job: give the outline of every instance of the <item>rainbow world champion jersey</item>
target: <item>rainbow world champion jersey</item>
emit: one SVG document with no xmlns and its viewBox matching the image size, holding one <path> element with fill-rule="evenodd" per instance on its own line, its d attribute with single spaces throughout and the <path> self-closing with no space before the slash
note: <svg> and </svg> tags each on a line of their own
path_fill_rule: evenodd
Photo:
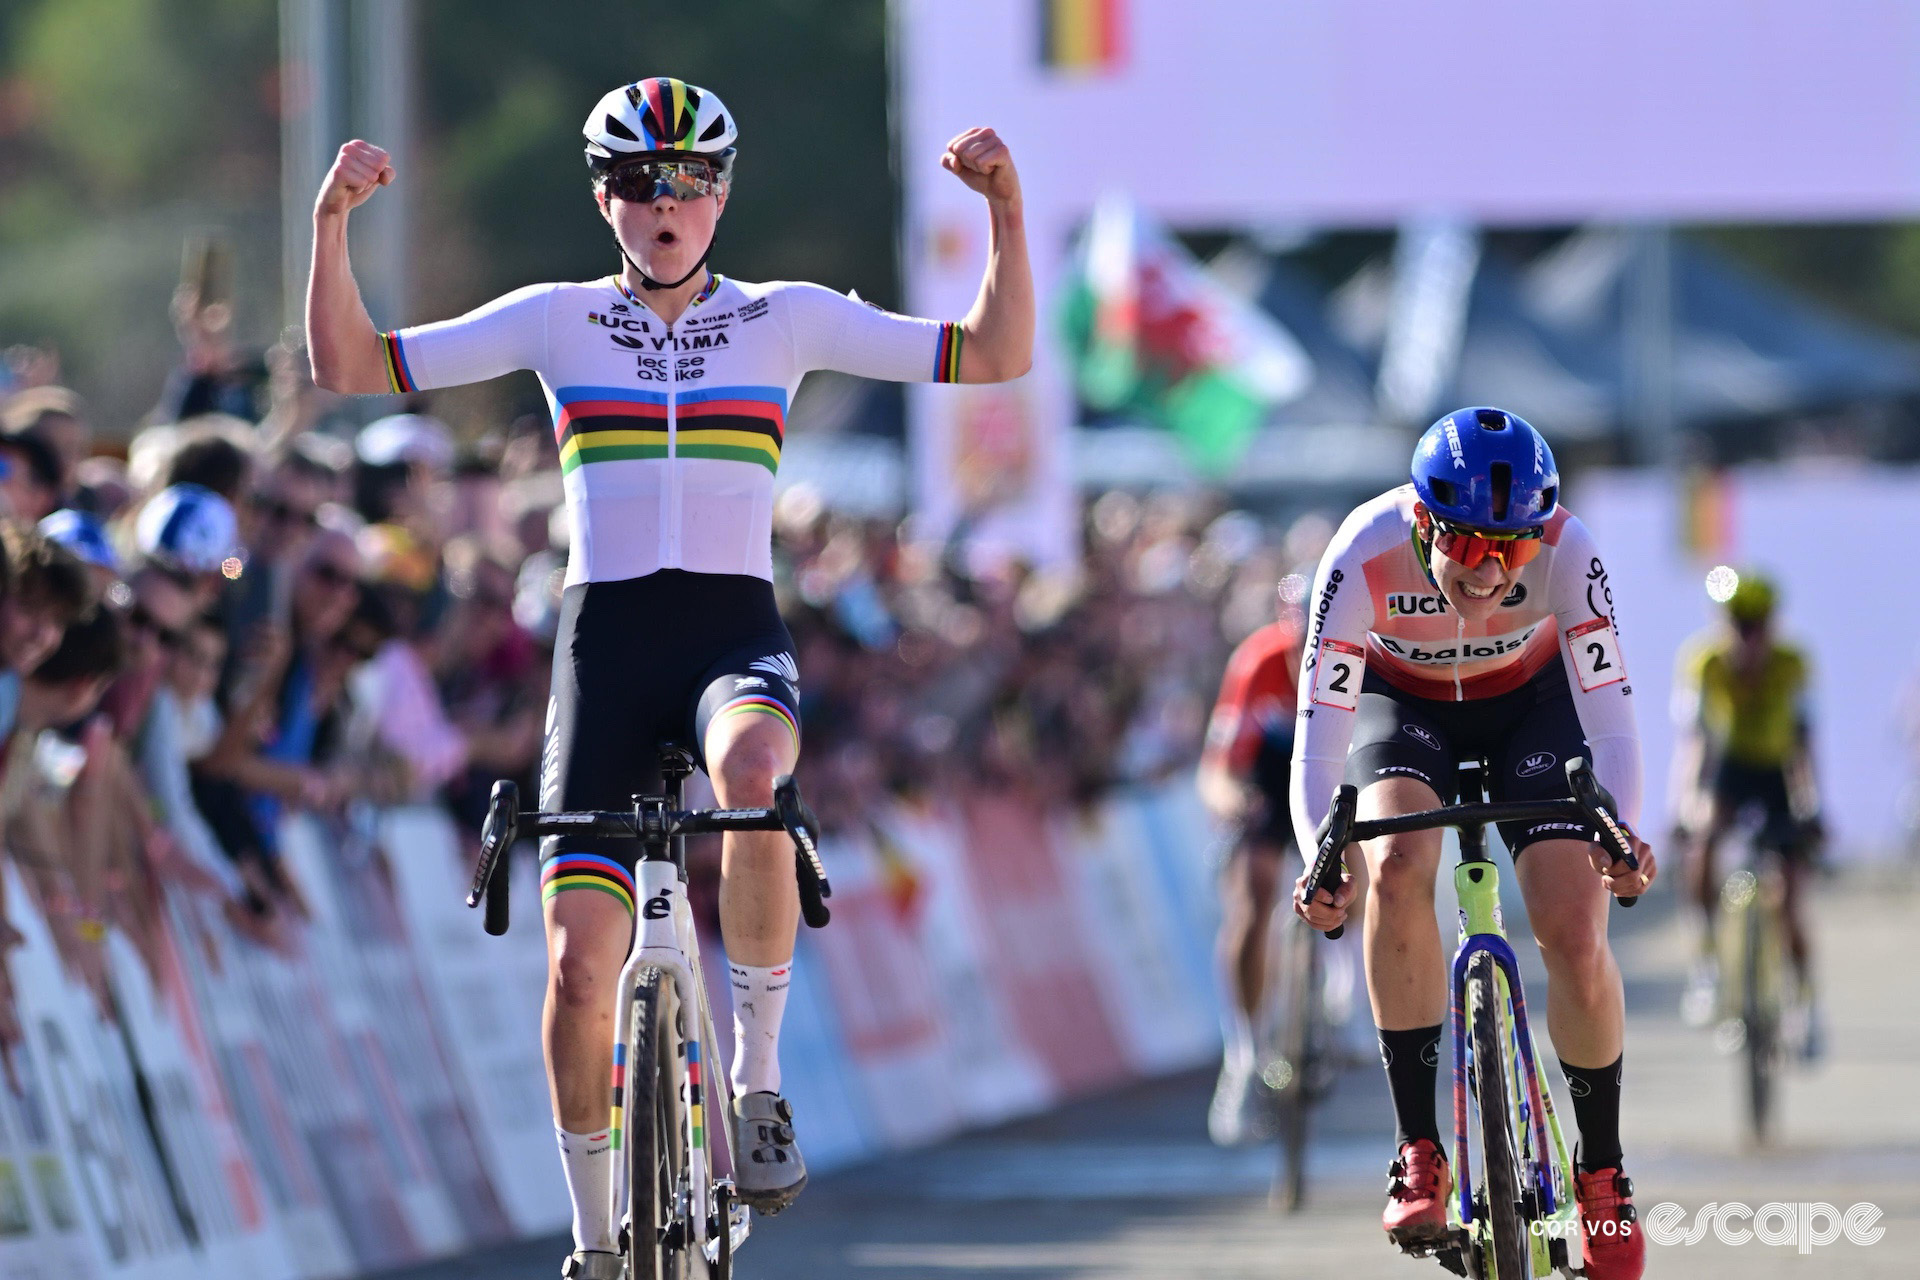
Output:
<svg viewBox="0 0 1920 1280">
<path fill-rule="evenodd" d="M 456 319 L 382 334 L 391 386 L 397 392 L 453 386 L 528 368 L 538 375 L 548 400 L 561 459 L 571 542 L 566 583 L 625 580 L 671 568 L 702 573 L 749 575 L 770 580 L 773 491 L 789 406 L 804 373 L 825 369 L 892 381 L 957 381 L 961 340 L 959 326 L 896 315 L 816 285 L 788 282 L 745 284 L 715 274 L 679 320 L 666 325 L 614 276 L 593 282 L 541 284 L 517 290 Z"/>
</svg>

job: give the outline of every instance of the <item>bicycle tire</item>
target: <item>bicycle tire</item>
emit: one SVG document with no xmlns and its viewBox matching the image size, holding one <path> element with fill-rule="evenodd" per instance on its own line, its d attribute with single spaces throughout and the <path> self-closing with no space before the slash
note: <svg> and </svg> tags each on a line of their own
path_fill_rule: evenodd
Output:
<svg viewBox="0 0 1920 1280">
<path fill-rule="evenodd" d="M 1748 1114 L 1751 1135 L 1756 1143 L 1765 1144 L 1771 1136 L 1775 1078 L 1778 1052 L 1778 1014 L 1768 997 L 1774 983 L 1778 981 L 1777 966 L 1769 964 L 1767 931 L 1774 922 L 1763 884 L 1745 911 L 1743 947 L 1743 1022 Z"/>
<path fill-rule="evenodd" d="M 686 1224 L 679 1221 L 679 1190 L 688 1162 L 686 1131 L 680 1112 L 680 1039 L 676 993 L 671 976 L 650 965 L 638 971 L 627 1042 L 625 1088 L 629 1210 L 627 1241 L 630 1280 L 691 1280 L 694 1250 L 687 1242 Z"/>
<path fill-rule="evenodd" d="M 1325 1050 L 1320 1025 L 1324 1020 L 1319 993 L 1317 940 L 1311 930 L 1294 921 L 1286 932 L 1284 967 L 1288 1024 L 1279 1040 L 1290 1074 L 1276 1094 L 1279 1136 L 1284 1175 L 1278 1187 L 1280 1204 L 1288 1213 L 1298 1212 L 1305 1204 L 1309 1148 L 1311 1111 L 1323 1066 L 1317 1059 Z"/>
<path fill-rule="evenodd" d="M 1512 1099 L 1508 1081 L 1504 1004 L 1500 999 L 1493 954 L 1483 950 L 1470 959 L 1466 980 L 1466 1004 L 1471 1032 L 1474 1094 L 1481 1142 L 1482 1188 L 1494 1267 L 1490 1280 L 1524 1280 L 1531 1276 L 1531 1252 L 1527 1226 L 1520 1209 L 1522 1177 L 1516 1153 Z"/>
</svg>

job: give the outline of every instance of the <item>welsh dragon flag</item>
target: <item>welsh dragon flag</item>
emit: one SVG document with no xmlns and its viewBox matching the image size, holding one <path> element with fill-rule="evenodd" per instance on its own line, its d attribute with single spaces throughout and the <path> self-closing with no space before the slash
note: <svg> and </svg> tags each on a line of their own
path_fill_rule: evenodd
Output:
<svg viewBox="0 0 1920 1280">
<path fill-rule="evenodd" d="M 1196 466 L 1218 475 L 1236 464 L 1270 409 L 1299 396 L 1311 380 L 1311 363 L 1295 340 L 1259 308 L 1225 290 L 1166 230 L 1149 222 L 1128 199 L 1115 196 L 1099 202 L 1081 242 L 1066 293 L 1063 319 L 1081 398 L 1101 411 L 1130 410 L 1180 435 Z"/>
</svg>

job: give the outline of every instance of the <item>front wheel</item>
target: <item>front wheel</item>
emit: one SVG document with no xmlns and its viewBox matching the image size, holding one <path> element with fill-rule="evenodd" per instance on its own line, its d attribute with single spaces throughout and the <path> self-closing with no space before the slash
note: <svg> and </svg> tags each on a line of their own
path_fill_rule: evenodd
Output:
<svg viewBox="0 0 1920 1280">
<path fill-rule="evenodd" d="M 1514 1138 L 1514 1110 L 1508 1080 L 1506 1005 L 1500 994 L 1493 954 L 1483 950 L 1470 959 L 1466 980 L 1466 1002 L 1471 1032 L 1473 1084 L 1481 1145 L 1482 1193 L 1475 1211 L 1485 1213 L 1493 1280 L 1523 1280 L 1531 1275 L 1531 1255 L 1527 1225 L 1521 1212 L 1521 1176 Z"/>
<path fill-rule="evenodd" d="M 626 1239 L 630 1280 L 689 1280 L 706 1269 L 694 1266 L 699 1249 L 690 1240 L 683 1199 L 689 1165 L 686 1130 L 680 1108 L 681 1055 L 683 1046 L 676 989 L 671 976 L 656 967 L 639 970 L 625 1048 L 625 1132 L 629 1197 Z"/>
</svg>

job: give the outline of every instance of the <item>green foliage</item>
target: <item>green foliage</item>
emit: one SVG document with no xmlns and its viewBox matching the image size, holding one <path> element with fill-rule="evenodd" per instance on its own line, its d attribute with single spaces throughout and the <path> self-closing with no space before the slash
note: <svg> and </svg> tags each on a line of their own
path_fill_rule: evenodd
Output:
<svg viewBox="0 0 1920 1280">
<path fill-rule="evenodd" d="M 579 0 L 550 0 L 535 10 L 511 0 L 424 0 L 421 33 L 427 136 L 444 139 L 445 163 L 436 177 L 447 206 L 473 221 L 479 253 L 472 285 L 484 296 L 536 280 L 594 278 L 619 265 L 609 234 L 594 208 L 582 155 L 581 126 L 591 106 L 609 89 L 647 75 L 672 74 L 718 93 L 738 119 L 741 138 L 736 180 L 713 259 L 721 270 L 747 279 L 810 278 L 878 300 L 898 300 L 892 248 L 896 193 L 890 167 L 884 0 L 728 0 L 692 7 Z"/>
</svg>

